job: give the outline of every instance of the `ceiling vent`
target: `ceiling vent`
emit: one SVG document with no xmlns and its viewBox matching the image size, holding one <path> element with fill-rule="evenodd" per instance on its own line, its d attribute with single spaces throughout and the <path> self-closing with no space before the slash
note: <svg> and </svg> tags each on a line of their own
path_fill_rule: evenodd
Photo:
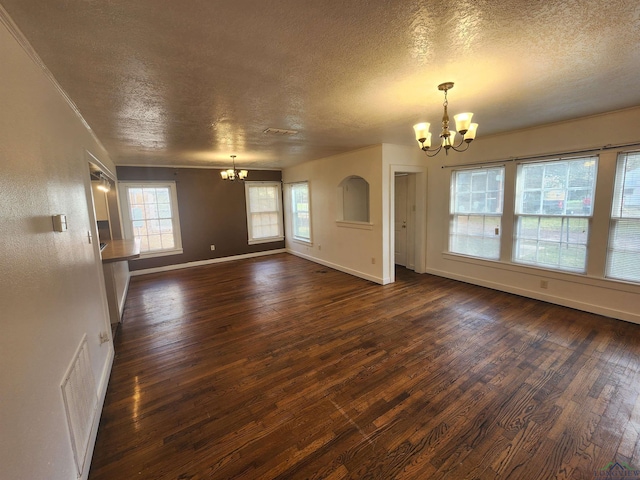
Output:
<svg viewBox="0 0 640 480">
<path fill-rule="evenodd" d="M 268 128 L 262 132 L 265 134 L 282 135 L 294 135 L 298 133 L 298 131 L 296 130 L 283 129 L 275 128 Z"/>
</svg>

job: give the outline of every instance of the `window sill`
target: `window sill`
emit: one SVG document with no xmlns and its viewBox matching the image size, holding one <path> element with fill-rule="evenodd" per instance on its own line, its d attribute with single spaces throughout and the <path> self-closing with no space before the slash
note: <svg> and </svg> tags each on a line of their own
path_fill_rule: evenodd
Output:
<svg viewBox="0 0 640 480">
<path fill-rule="evenodd" d="M 161 257 L 165 256 L 178 255 L 183 253 L 183 249 L 182 248 L 178 249 L 168 250 L 148 252 L 141 253 L 139 257 L 135 260 L 140 260 L 150 258 Z"/>
<path fill-rule="evenodd" d="M 261 239 L 252 239 L 248 240 L 248 245 L 260 244 L 277 242 L 282 241 L 284 241 L 284 236 L 279 236 L 277 237 L 272 237 Z"/>
<path fill-rule="evenodd" d="M 373 224 L 369 222 L 343 221 L 345 220 L 336 220 L 336 224 L 338 227 L 347 228 L 359 229 L 368 230 L 373 230 Z"/>
<path fill-rule="evenodd" d="M 301 244 L 307 246 L 313 246 L 313 242 L 310 240 L 299 238 L 293 237 L 292 240 L 295 243 Z"/>
</svg>

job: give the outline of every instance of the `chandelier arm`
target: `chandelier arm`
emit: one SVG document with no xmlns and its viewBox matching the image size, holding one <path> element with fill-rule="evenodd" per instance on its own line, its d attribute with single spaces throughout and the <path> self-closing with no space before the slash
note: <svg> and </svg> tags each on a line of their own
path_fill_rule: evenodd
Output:
<svg viewBox="0 0 640 480">
<path fill-rule="evenodd" d="M 470 142 L 464 142 L 464 138 L 462 142 L 456 146 L 453 146 L 451 147 L 454 151 L 459 152 L 463 152 L 467 150 L 469 148 Z M 463 147 L 465 148 L 459 148 L 463 143 L 467 144 Z"/>
<path fill-rule="evenodd" d="M 422 148 L 423 152 L 429 157 L 433 157 L 437 155 L 442 149 L 443 148 L 441 144 L 438 148 L 434 149 Z M 432 154 L 429 154 L 429 152 L 432 152 Z"/>
</svg>

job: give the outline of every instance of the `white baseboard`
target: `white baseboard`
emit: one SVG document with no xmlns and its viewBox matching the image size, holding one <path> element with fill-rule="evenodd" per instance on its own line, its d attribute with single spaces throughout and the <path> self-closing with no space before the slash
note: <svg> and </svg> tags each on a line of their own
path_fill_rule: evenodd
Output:
<svg viewBox="0 0 640 480">
<path fill-rule="evenodd" d="M 278 249 L 251 253 L 218 258 L 184 263 L 151 268 L 131 271 L 131 276 L 136 276 L 154 273 L 163 272 L 193 267 L 213 264 L 264 256 L 282 253 L 286 253 L 287 249 L 281 248 L 283 249 Z"/>
<path fill-rule="evenodd" d="M 605 316 L 626 321 L 640 325 L 640 314 L 635 314 L 606 307 L 577 301 L 544 293 L 521 288 L 514 286 L 463 275 L 453 274 L 449 272 L 433 269 L 427 269 L 426 273 L 493 289 L 551 303 Z"/>
<path fill-rule="evenodd" d="M 376 283 L 383 285 L 389 282 L 382 278 L 374 276 L 330 262 L 308 255 L 289 249 L 286 249 L 287 253 L 300 257 L 305 259 L 351 275 Z"/>
<path fill-rule="evenodd" d="M 122 319 L 123 314 L 125 305 L 128 293 L 128 291 L 130 283 L 131 275 L 131 271 L 127 276 L 126 283 L 125 285 L 123 294 L 119 306 L 118 304 L 119 312 L 119 316 L 122 321 Z"/>
</svg>

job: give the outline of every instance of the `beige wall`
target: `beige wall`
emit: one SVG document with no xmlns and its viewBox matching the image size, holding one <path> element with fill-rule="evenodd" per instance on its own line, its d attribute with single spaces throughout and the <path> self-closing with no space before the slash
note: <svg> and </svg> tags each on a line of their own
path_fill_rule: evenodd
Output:
<svg viewBox="0 0 640 480">
<path fill-rule="evenodd" d="M 104 150 L 95 140 L 43 70 L 17 40 L 19 36 L 0 9 L 0 143 L 0 211 L 2 220 L 0 231 L 0 328 L 0 477 L 10 479 L 75 479 L 76 474 L 60 386 L 64 375 L 83 336 L 87 335 L 92 367 L 99 394 L 104 393 L 113 353 L 111 341 L 100 345 L 99 334 L 109 329 L 98 245 L 88 243 L 88 232 L 98 238 L 90 202 L 90 185 L 88 165 L 89 151 L 114 172 L 114 167 Z M 67 214 L 69 230 L 63 233 L 53 232 L 51 216 L 55 214 Z"/>
<path fill-rule="evenodd" d="M 604 273 L 614 173 L 617 151 L 609 150 L 600 152 L 596 197 L 590 235 L 590 254 L 585 275 L 546 270 L 512 263 L 510 257 L 514 219 L 513 212 L 513 190 L 516 162 L 506 162 L 505 212 L 503 217 L 502 262 L 494 262 L 447 254 L 448 246 L 450 176 L 456 165 L 507 160 L 516 157 L 559 153 L 575 150 L 639 142 L 637 127 L 640 123 L 640 107 L 586 118 L 477 139 L 466 152 L 428 158 L 416 147 L 385 144 L 306 163 L 286 169 L 283 174 L 284 182 L 310 181 L 313 245 L 308 246 L 292 240 L 288 231 L 286 245 L 291 252 L 326 265 L 384 284 L 394 280 L 393 249 L 393 216 L 394 172 L 408 172 L 416 175 L 416 272 L 426 272 L 633 322 L 640 323 L 640 286 L 606 279 Z M 346 231 L 335 225 L 335 187 L 347 175 L 360 175 L 370 181 L 373 230 L 364 232 Z M 371 257 L 381 258 L 381 265 L 369 264 Z M 548 289 L 540 288 L 540 280 L 548 280 Z"/>
<path fill-rule="evenodd" d="M 590 238 L 587 274 L 583 275 L 544 270 L 511 263 L 509 254 L 499 262 L 476 260 L 448 254 L 448 208 L 451 168 L 441 168 L 442 165 L 453 166 L 462 163 L 505 160 L 514 157 L 559 153 L 568 151 L 636 142 L 640 141 L 637 127 L 640 123 L 640 107 L 531 129 L 483 138 L 479 137 L 465 153 L 425 159 L 429 166 L 428 197 L 428 212 L 427 271 L 436 274 L 522 295 L 630 321 L 640 324 L 640 286 L 604 279 L 604 273 L 615 163 L 617 154 L 615 150 L 604 151 L 600 153 L 594 212 L 590 228 Z M 505 201 L 503 220 L 502 251 L 509 252 L 511 248 L 514 218 L 513 213 L 513 190 L 516 162 L 506 162 Z M 540 288 L 540 280 L 548 280 L 548 289 Z"/>
<path fill-rule="evenodd" d="M 383 231 L 382 198 L 382 147 L 379 145 L 306 163 L 283 170 L 283 179 L 285 186 L 285 207 L 288 202 L 288 190 L 285 184 L 309 180 L 313 245 L 308 245 L 292 240 L 290 229 L 286 231 L 286 247 L 290 252 L 317 262 L 379 283 L 383 283 L 382 232 Z M 370 225 L 351 225 L 337 222 L 339 201 L 338 194 L 338 186 L 348 176 L 360 176 L 369 183 L 370 201 Z M 285 209 L 285 225 L 290 226 L 289 209 Z"/>
</svg>

